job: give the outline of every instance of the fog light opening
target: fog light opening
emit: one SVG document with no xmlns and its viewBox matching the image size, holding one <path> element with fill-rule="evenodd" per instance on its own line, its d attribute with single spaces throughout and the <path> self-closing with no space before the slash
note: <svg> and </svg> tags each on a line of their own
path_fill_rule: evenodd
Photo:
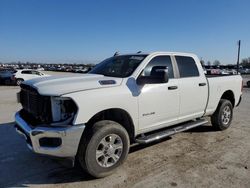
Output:
<svg viewBox="0 0 250 188">
<path fill-rule="evenodd" d="M 62 142 L 61 138 L 45 137 L 39 139 L 39 143 L 41 147 L 57 147 L 61 146 Z"/>
</svg>

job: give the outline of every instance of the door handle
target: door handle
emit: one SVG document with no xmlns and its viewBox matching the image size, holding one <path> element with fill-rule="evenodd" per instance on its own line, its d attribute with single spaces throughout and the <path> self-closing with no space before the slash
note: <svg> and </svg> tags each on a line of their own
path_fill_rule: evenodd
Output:
<svg viewBox="0 0 250 188">
<path fill-rule="evenodd" d="M 168 90 L 174 90 L 178 88 L 177 86 L 170 86 L 169 85 Z"/>
<path fill-rule="evenodd" d="M 206 86 L 206 83 L 199 83 L 199 86 Z"/>
</svg>

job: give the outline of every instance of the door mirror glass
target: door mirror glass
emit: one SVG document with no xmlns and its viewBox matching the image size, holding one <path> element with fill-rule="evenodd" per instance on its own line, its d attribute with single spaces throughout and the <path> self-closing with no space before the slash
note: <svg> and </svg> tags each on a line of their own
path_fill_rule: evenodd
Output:
<svg viewBox="0 0 250 188">
<path fill-rule="evenodd" d="M 166 66 L 153 66 L 152 68 L 149 76 L 145 76 L 141 75 L 137 80 L 137 84 L 141 85 L 148 84 L 152 84 L 167 83 L 169 79 L 168 72 L 168 67 Z"/>
</svg>

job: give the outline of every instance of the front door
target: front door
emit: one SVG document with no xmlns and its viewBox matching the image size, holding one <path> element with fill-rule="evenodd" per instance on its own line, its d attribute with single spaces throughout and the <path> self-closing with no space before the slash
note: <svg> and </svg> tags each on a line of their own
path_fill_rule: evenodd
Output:
<svg viewBox="0 0 250 188">
<path fill-rule="evenodd" d="M 141 86 L 141 92 L 138 97 L 139 109 L 139 131 L 149 131 L 157 128 L 164 127 L 174 124 L 177 121 L 179 113 L 179 96 L 178 83 L 178 79 L 175 79 L 174 71 L 173 70 L 173 65 L 170 56 L 164 55 L 153 57 L 142 72 L 140 76 L 150 76 L 157 73 L 154 72 L 153 67 L 158 66 L 163 66 L 168 67 L 169 82 L 165 83 L 154 83 L 146 84 Z"/>
</svg>

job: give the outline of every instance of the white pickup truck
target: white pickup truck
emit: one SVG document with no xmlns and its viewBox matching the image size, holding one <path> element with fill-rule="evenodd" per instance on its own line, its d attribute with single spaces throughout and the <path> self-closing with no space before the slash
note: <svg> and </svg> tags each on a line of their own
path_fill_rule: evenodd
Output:
<svg viewBox="0 0 250 188">
<path fill-rule="evenodd" d="M 72 77 L 50 77 L 35 79 L 23 82 L 18 97 L 23 109 L 15 114 L 16 131 L 25 137 L 28 147 L 36 153 L 67 158 L 78 161 L 82 168 L 94 177 L 104 177 L 113 172 L 126 158 L 131 144 L 137 143 L 144 144 L 158 140 L 168 136 L 208 123 L 204 116 L 211 116 L 212 125 L 219 130 L 227 129 L 230 125 L 233 117 L 233 108 L 239 105 L 242 93 L 242 79 L 240 75 L 210 77 L 205 75 L 199 60 L 196 55 L 187 53 L 159 52 L 145 54 L 140 53 L 123 55 L 116 55 L 105 60 L 99 64 L 88 74 Z"/>
</svg>

